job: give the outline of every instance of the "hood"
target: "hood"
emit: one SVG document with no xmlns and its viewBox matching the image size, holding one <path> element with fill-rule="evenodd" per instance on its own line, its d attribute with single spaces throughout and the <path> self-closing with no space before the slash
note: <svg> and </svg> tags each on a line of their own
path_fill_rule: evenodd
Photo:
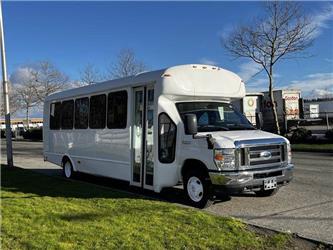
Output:
<svg viewBox="0 0 333 250">
<path fill-rule="evenodd" d="M 209 132 L 216 141 L 215 146 L 217 148 L 234 148 L 235 146 L 234 142 L 237 141 L 249 140 L 268 139 L 272 139 L 276 138 L 279 139 L 284 138 L 287 143 L 287 139 L 281 136 L 271 133 L 266 132 L 261 130 L 236 130 L 232 131 L 225 131 Z"/>
</svg>

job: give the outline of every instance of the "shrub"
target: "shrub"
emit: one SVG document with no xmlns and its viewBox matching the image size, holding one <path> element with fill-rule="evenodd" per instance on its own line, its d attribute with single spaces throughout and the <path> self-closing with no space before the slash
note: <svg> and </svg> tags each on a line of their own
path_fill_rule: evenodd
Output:
<svg viewBox="0 0 333 250">
<path fill-rule="evenodd" d="M 306 141 L 312 134 L 312 132 L 311 131 L 304 128 L 299 128 L 295 130 L 294 131 L 291 137 L 291 142 L 294 143 L 301 143 Z"/>
<path fill-rule="evenodd" d="M 6 131 L 7 130 L 3 129 L 1 131 L 1 138 L 6 138 Z M 13 139 L 14 137 L 15 139 L 16 135 L 12 130 L 12 134 L 11 132 L 12 136 Z"/>
<path fill-rule="evenodd" d="M 333 141 L 333 129 L 330 129 L 326 131 L 325 136 L 329 141 Z"/>
<path fill-rule="evenodd" d="M 23 137 L 24 139 L 37 140 L 43 140 L 43 132 L 42 128 L 33 128 L 28 130 L 23 133 Z"/>
</svg>

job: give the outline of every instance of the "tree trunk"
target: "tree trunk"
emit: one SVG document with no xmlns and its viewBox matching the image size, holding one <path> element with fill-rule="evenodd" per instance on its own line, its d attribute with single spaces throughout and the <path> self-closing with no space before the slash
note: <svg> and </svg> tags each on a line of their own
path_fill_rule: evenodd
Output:
<svg viewBox="0 0 333 250">
<path fill-rule="evenodd" d="M 30 128 L 29 123 L 29 108 L 27 105 L 26 110 L 26 115 L 27 129 L 29 129 Z"/>
<path fill-rule="evenodd" d="M 276 130 L 274 131 L 278 134 L 280 134 L 280 128 L 277 114 L 276 105 L 274 98 L 273 89 L 273 70 L 271 65 L 270 69 L 269 80 L 269 94 L 270 100 L 272 105 L 271 105 L 273 116 L 274 123 L 275 127 Z"/>
</svg>

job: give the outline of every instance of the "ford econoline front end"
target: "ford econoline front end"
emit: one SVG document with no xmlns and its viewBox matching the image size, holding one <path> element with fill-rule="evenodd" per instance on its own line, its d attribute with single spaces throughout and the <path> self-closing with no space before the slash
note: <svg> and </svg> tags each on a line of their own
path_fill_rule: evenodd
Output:
<svg viewBox="0 0 333 250">
<path fill-rule="evenodd" d="M 181 117 L 184 122 L 185 134 L 192 135 L 192 139 L 186 137 L 190 140 L 207 140 L 207 146 L 200 144 L 188 143 L 193 145 L 192 149 L 195 153 L 194 146 L 201 147 L 201 154 L 195 157 L 200 159 L 208 169 L 208 181 L 197 178 L 197 182 L 188 182 L 188 178 L 184 178 L 184 185 L 191 202 L 199 206 L 206 206 L 209 201 L 210 197 L 204 195 L 204 190 L 211 191 L 209 195 L 238 193 L 246 191 L 252 191 L 258 196 L 269 196 L 275 193 L 279 187 L 287 184 L 291 181 L 293 174 L 293 166 L 291 162 L 290 142 L 284 137 L 262 131 L 253 127 L 243 114 L 239 113 L 230 103 L 225 102 L 199 101 L 190 102 L 180 102 L 176 104 Z M 210 159 L 204 159 L 206 157 L 205 151 L 209 152 Z M 195 202 L 202 196 L 202 202 Z M 209 186 L 208 188 L 200 187 L 205 185 Z M 191 197 L 197 197 L 194 201 Z"/>
</svg>

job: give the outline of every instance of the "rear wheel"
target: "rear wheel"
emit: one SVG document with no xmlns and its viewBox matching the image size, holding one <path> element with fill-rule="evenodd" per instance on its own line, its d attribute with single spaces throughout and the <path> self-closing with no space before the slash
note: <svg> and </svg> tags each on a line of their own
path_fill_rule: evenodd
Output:
<svg viewBox="0 0 333 250">
<path fill-rule="evenodd" d="M 63 164 L 63 173 L 64 177 L 69 178 L 67 179 L 73 178 L 74 174 L 73 168 L 71 163 L 70 160 L 65 160 Z"/>
<path fill-rule="evenodd" d="M 275 195 L 278 191 L 278 188 L 274 188 L 276 189 L 266 190 L 255 191 L 256 196 L 261 197 L 266 197 Z"/>
<path fill-rule="evenodd" d="M 212 185 L 207 174 L 204 173 L 204 171 L 193 170 L 186 173 L 185 172 L 184 179 L 184 189 L 188 200 L 191 205 L 198 208 L 204 208 L 210 206 L 213 202 L 213 198 Z"/>
</svg>

